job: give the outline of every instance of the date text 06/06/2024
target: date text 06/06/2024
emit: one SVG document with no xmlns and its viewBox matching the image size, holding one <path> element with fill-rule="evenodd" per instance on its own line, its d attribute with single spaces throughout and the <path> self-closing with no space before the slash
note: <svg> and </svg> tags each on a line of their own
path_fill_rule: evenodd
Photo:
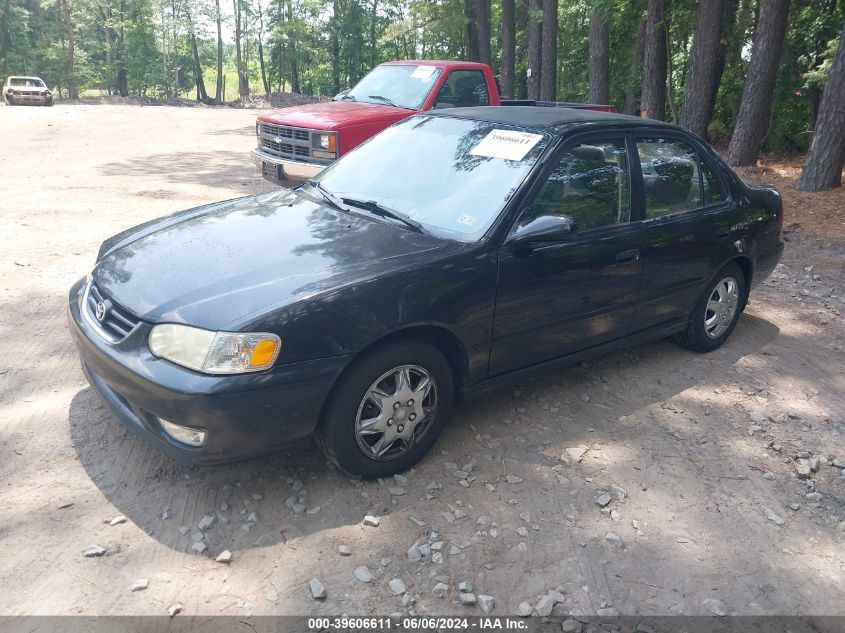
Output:
<svg viewBox="0 0 845 633">
<path fill-rule="evenodd" d="M 400 618 L 380 617 L 319 617 L 309 618 L 307 625 L 309 631 L 324 631 L 333 633 L 389 630 L 406 631 L 478 630 L 524 630 L 528 628 L 527 622 L 519 618 L 499 617 L 433 617 L 404 617 Z"/>
</svg>

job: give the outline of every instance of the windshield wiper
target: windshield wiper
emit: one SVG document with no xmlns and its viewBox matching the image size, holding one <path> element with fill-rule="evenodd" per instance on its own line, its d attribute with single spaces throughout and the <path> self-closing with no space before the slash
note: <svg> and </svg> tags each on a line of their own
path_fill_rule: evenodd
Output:
<svg viewBox="0 0 845 633">
<path fill-rule="evenodd" d="M 386 103 L 391 106 L 400 108 L 405 109 L 410 109 L 399 105 L 392 100 L 388 98 L 381 95 L 368 95 L 368 98 L 377 100 Z"/>
<path fill-rule="evenodd" d="M 423 234 L 428 234 L 428 231 L 418 222 L 403 213 L 372 200 L 361 200 L 353 198 L 343 197 L 342 201 L 347 204 L 363 209 L 380 216 L 390 218 L 399 221 L 416 232 Z"/>
<path fill-rule="evenodd" d="M 326 189 L 317 181 L 313 179 L 307 179 L 304 184 L 309 184 L 312 188 L 320 194 L 320 198 L 328 204 L 328 205 L 336 210 L 348 212 L 348 208 L 345 207 L 336 196 Z M 299 192 L 301 185 L 294 190 L 295 193 L 306 193 L 304 192 Z"/>
<path fill-rule="evenodd" d="M 334 100 L 348 100 L 357 101 L 356 97 L 353 96 L 348 94 L 346 94 L 337 99 Z"/>
</svg>

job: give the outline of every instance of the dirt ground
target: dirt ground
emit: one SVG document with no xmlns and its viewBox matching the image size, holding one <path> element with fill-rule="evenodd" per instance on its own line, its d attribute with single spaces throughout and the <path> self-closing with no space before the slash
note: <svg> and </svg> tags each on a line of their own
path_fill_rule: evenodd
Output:
<svg viewBox="0 0 845 633">
<path fill-rule="evenodd" d="M 398 481 L 361 482 L 335 472 L 316 450 L 209 469 L 178 465 L 140 441 L 113 418 L 83 378 L 67 330 L 64 307 L 69 286 L 90 270 L 100 241 L 124 228 L 190 206 L 270 189 L 249 161 L 256 112 L 237 109 L 62 105 L 50 109 L 0 107 L 0 289 L 0 615 L 61 614 L 161 614 L 180 603 L 183 615 L 342 614 L 478 614 L 479 607 L 459 604 L 457 584 L 466 580 L 495 600 L 493 614 L 515 614 L 523 601 L 535 606 L 539 595 L 559 589 L 554 615 L 614 608 L 624 614 L 845 614 L 845 305 L 845 196 L 842 191 L 816 196 L 791 191 L 799 160 L 747 170 L 753 178 L 774 180 L 786 193 L 788 242 L 783 262 L 768 281 L 754 288 L 749 306 L 728 344 L 710 355 L 698 355 L 661 340 L 537 376 L 462 407 L 429 457 Z M 419 537 L 444 546 L 415 562 L 406 553 Z M 322 602 L 312 599 L 307 582 L 319 577 L 329 594 Z M 374 581 L 365 584 L 352 575 L 358 566 L 368 566 Z M 387 583 L 402 578 L 408 597 L 393 596 Z M 107 549 L 102 557 L 84 558 L 82 550 L 94 545 Z M 799 458 L 815 468 L 819 471 L 798 479 Z M 362 523 L 367 513 L 381 517 L 377 528 Z M 229 564 L 214 561 L 223 550 L 232 552 Z M 138 579 L 147 579 L 147 589 L 130 590 Z M 442 598 L 433 587 L 442 581 L 448 588 Z M 196 542 L 208 544 L 205 553 L 193 553 Z"/>
</svg>

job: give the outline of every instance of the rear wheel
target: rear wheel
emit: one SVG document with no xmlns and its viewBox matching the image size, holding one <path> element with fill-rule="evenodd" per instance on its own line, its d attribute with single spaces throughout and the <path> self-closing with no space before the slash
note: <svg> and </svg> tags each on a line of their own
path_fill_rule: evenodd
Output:
<svg viewBox="0 0 845 633">
<path fill-rule="evenodd" d="M 743 272 L 737 265 L 732 263 L 722 269 L 707 288 L 695 308 L 689 320 L 685 331 L 676 336 L 676 341 L 687 348 L 700 352 L 707 352 L 715 350 L 727 340 L 734 328 L 741 312 L 742 301 L 745 296 L 745 280 Z"/>
<path fill-rule="evenodd" d="M 390 475 L 406 470 L 422 458 L 433 446 L 450 416 L 453 392 L 451 368 L 442 354 L 434 346 L 414 340 L 401 340 L 368 352 L 355 362 L 341 379 L 331 395 L 317 430 L 317 442 L 327 456 L 346 472 L 370 478 Z"/>
</svg>

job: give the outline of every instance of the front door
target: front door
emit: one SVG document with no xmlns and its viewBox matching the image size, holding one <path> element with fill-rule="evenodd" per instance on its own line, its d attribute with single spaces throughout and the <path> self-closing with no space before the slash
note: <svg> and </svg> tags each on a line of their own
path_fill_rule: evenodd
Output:
<svg viewBox="0 0 845 633">
<path fill-rule="evenodd" d="M 640 224 L 631 220 L 631 173 L 628 148 L 624 136 L 588 139 L 564 149 L 533 201 L 516 223 L 522 225 L 536 217 L 547 215 L 567 215 L 574 221 L 575 229 L 566 240 L 531 247 L 505 243 L 499 252 L 499 276 L 490 367 L 491 376 L 563 356 L 624 336 L 630 331 L 637 300 L 641 274 L 640 247 Z"/>
</svg>

